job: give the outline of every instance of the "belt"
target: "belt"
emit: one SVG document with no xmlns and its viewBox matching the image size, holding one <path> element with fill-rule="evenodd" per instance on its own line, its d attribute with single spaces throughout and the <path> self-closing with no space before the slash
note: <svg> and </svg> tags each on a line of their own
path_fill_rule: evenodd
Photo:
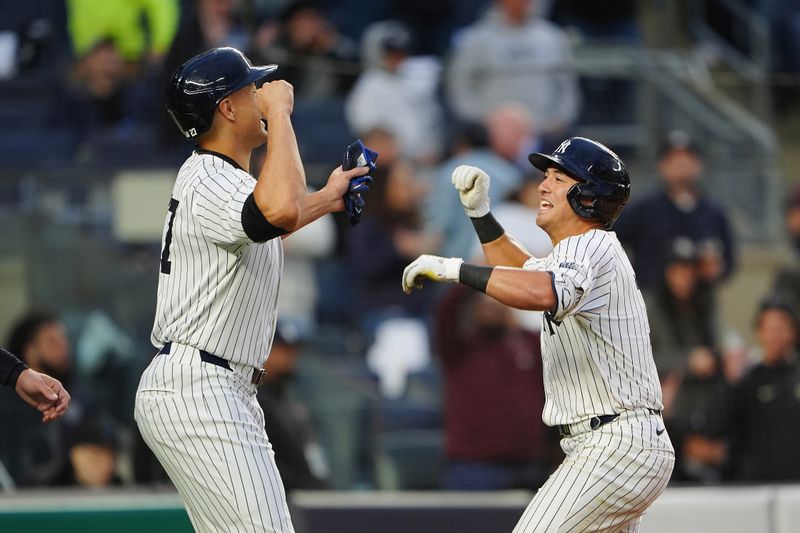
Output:
<svg viewBox="0 0 800 533">
<path fill-rule="evenodd" d="M 223 358 L 210 353 L 204 350 L 198 350 L 201 361 L 223 368 L 230 371 L 233 371 L 228 361 Z M 253 372 L 251 376 L 251 383 L 257 386 L 263 385 L 266 374 L 266 370 L 262 367 L 253 367 Z M 170 353 L 172 342 L 166 342 L 157 355 L 166 354 Z"/>
<path fill-rule="evenodd" d="M 586 420 L 581 421 L 571 424 L 557 425 L 560 437 L 566 437 L 589 431 L 593 431 L 619 418 L 620 414 L 606 414 L 604 415 L 598 415 Z M 646 411 L 653 415 L 661 416 L 662 410 L 647 408 Z"/>
</svg>

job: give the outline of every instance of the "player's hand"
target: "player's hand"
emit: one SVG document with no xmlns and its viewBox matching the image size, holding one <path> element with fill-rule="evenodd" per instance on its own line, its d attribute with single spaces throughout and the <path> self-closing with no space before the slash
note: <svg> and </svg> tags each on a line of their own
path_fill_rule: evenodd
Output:
<svg viewBox="0 0 800 533">
<path fill-rule="evenodd" d="M 459 281 L 460 267 L 464 260 L 460 258 L 447 258 L 431 255 L 423 254 L 405 268 L 403 273 L 402 284 L 403 291 L 408 295 L 411 291 L 413 287 L 422 288 L 422 279 L 426 278 L 441 282 L 455 282 Z"/>
<path fill-rule="evenodd" d="M 330 193 L 333 204 L 332 211 L 343 211 L 345 208 L 344 195 L 349 192 L 356 194 L 364 193 L 369 190 L 369 185 L 373 179 L 365 175 L 369 172 L 369 167 L 357 167 L 347 171 L 343 170 L 340 165 L 330 174 L 327 182 L 325 188 Z"/>
<path fill-rule="evenodd" d="M 489 193 L 490 183 L 490 177 L 484 171 L 477 167 L 465 165 L 460 165 L 454 169 L 451 178 L 454 187 L 458 190 L 461 202 L 468 216 L 472 218 L 478 218 L 488 214 L 490 207 Z"/>
<path fill-rule="evenodd" d="M 59 381 L 49 376 L 27 368 L 19 375 L 15 388 L 16 392 L 25 402 L 39 410 L 43 415 L 43 422 L 49 422 L 58 418 L 66 412 L 71 397 Z"/>
<path fill-rule="evenodd" d="M 258 108 L 264 118 L 269 119 L 269 117 L 275 114 L 285 113 L 289 114 L 293 111 L 294 99 L 294 90 L 292 85 L 283 80 L 275 80 L 275 81 L 264 83 L 256 92 L 256 100 Z"/>
</svg>

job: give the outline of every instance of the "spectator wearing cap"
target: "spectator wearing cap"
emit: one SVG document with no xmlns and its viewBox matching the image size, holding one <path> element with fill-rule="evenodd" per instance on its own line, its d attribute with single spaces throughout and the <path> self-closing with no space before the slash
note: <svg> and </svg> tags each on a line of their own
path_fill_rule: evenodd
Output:
<svg viewBox="0 0 800 533">
<path fill-rule="evenodd" d="M 323 489 L 327 487 L 327 464 L 321 449 L 315 438 L 308 411 L 304 405 L 291 396 L 290 385 L 296 371 L 296 362 L 306 340 L 307 333 L 299 323 L 280 319 L 277 323 L 271 351 L 265 366 L 266 372 L 266 383 L 258 390 L 257 399 L 264 412 L 265 427 L 275 454 L 276 463 L 286 491 Z"/>
<path fill-rule="evenodd" d="M 761 361 L 747 372 L 735 391 L 733 419 L 735 428 L 732 450 L 732 469 L 736 480 L 756 482 L 800 481 L 800 455 L 797 450 L 797 437 L 800 433 L 800 368 L 797 355 L 798 321 L 793 308 L 785 301 L 770 298 L 761 305 L 756 317 L 755 326 Z"/>
<path fill-rule="evenodd" d="M 650 336 L 654 359 L 663 382 L 673 375 L 682 375 L 686 369 L 687 359 L 694 346 L 716 347 L 717 328 L 710 310 L 711 303 L 701 283 L 698 246 L 688 237 L 678 237 L 672 242 L 659 285 L 654 289 L 643 291 L 650 324 Z"/>
<path fill-rule="evenodd" d="M 701 282 L 713 289 L 718 283 L 728 278 L 735 268 L 735 245 L 729 222 L 723 208 L 703 192 L 701 185 L 703 170 L 703 159 L 698 149 L 684 132 L 675 131 L 670 134 L 661 151 L 657 169 L 662 179 L 662 188 L 627 207 L 615 224 L 614 230 L 631 255 L 632 262 L 640 288 L 650 290 L 658 288 L 671 252 L 672 243 L 679 237 L 686 237 L 695 243 L 698 249 Z"/>
<path fill-rule="evenodd" d="M 374 24 L 367 29 L 363 37 L 362 58 L 365 68 L 346 100 L 346 117 L 352 130 L 359 134 L 378 128 L 385 129 L 397 138 L 401 156 L 420 163 L 429 164 L 434 162 L 440 157 L 443 135 L 443 113 L 436 94 L 439 71 L 439 61 L 431 57 L 417 57 L 413 55 L 413 37 L 409 29 L 401 22 L 388 20 Z"/>
</svg>

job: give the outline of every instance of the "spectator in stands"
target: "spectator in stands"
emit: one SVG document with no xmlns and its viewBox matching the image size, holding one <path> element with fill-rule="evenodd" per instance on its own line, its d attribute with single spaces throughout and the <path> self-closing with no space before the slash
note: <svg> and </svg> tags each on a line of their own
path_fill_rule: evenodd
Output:
<svg viewBox="0 0 800 533">
<path fill-rule="evenodd" d="M 404 160 L 397 160 L 392 166 L 379 165 L 375 173 L 363 219 L 348 234 L 348 250 L 347 259 L 350 263 L 350 272 L 357 272 L 358 285 L 353 287 L 357 298 L 351 301 L 358 318 L 368 335 L 384 319 L 401 316 L 423 317 L 430 308 L 430 298 L 408 299 L 397 288 L 396 275 L 410 259 L 422 253 L 436 249 L 439 239 L 423 230 L 421 222 L 420 204 L 427 190 L 414 174 L 414 169 L 410 163 Z"/>
<path fill-rule="evenodd" d="M 427 226 L 430 232 L 439 234 L 442 246 L 438 253 L 445 256 L 460 257 L 470 257 L 478 241 L 471 223 L 459 212 L 460 202 L 457 195 L 452 193 L 451 173 L 458 165 L 471 165 L 484 169 L 492 178 L 492 186 L 489 191 L 492 203 L 498 203 L 518 187 L 521 181 L 521 171 L 490 148 L 487 128 L 481 122 L 463 122 L 456 126 L 449 159 L 439 165 L 433 176 L 432 192 L 428 197 L 426 206 Z"/>
<path fill-rule="evenodd" d="M 60 321 L 57 316 L 47 311 L 33 310 L 19 319 L 12 329 L 9 341 L 9 350 L 17 354 L 28 366 L 37 371 L 50 375 L 65 384 L 71 383 L 74 363 L 65 327 Z"/>
<path fill-rule="evenodd" d="M 522 172 L 528 172 L 531 167 L 528 157 L 532 152 L 550 152 L 554 147 L 544 146 L 541 138 L 536 129 L 530 111 L 520 102 L 502 102 L 490 109 L 485 118 L 489 139 L 489 144 L 493 151 L 507 161 L 514 165 Z"/>
<path fill-rule="evenodd" d="M 784 224 L 792 253 L 791 262 L 779 270 L 773 282 L 771 292 L 776 295 L 783 295 L 788 297 L 792 303 L 800 303 L 800 186 L 796 186 L 789 193 L 784 212 Z M 800 309 L 796 309 L 796 313 L 800 313 Z"/>
<path fill-rule="evenodd" d="M 0 389 L 0 425 L 8 430 L 0 431 L 0 462 L 6 467 L 16 484 L 20 486 L 31 486 L 44 485 L 52 479 L 64 461 L 64 451 L 60 444 L 63 419 L 49 424 L 41 424 L 40 414 L 36 410 L 19 409 L 15 393 L 4 387 Z M 80 402 L 76 399 L 79 393 L 72 384 L 73 361 L 65 329 L 56 316 L 46 311 L 31 311 L 20 318 L 12 327 L 7 345 L 10 351 L 17 354 L 30 368 L 47 374 L 61 381 L 73 397 L 71 414 L 80 411 Z"/>
<path fill-rule="evenodd" d="M 50 113 L 54 124 L 72 127 L 82 140 L 98 132 L 115 128 L 125 117 L 125 90 L 127 77 L 124 60 L 115 43 L 108 38 L 97 42 L 82 55 L 76 58 L 64 88 L 64 93 L 54 103 L 54 108 Z"/>
<path fill-rule="evenodd" d="M 278 314 L 285 319 L 289 319 L 307 330 L 315 328 L 318 294 L 316 264 L 328 257 L 333 253 L 336 242 L 336 229 L 333 216 L 328 214 L 311 224 L 307 225 L 283 240 L 284 256 L 284 270 L 278 300 Z"/>
<path fill-rule="evenodd" d="M 797 356 L 798 321 L 792 307 L 777 299 L 762 302 L 756 318 L 756 334 L 761 352 L 761 361 L 747 373 L 735 391 L 733 419 L 735 423 L 732 463 L 735 479 L 743 481 L 765 482 L 800 481 L 800 456 L 797 452 L 797 437 L 800 433 L 800 369 Z"/>
<path fill-rule="evenodd" d="M 77 486 L 94 489 L 122 484 L 122 479 L 116 474 L 118 441 L 115 432 L 115 428 L 111 421 L 95 415 L 87 414 L 80 420 L 68 426 L 65 431 L 65 446 L 67 450 L 67 461 L 62 469 L 53 480 L 51 485 L 68 486 Z"/>
<path fill-rule="evenodd" d="M 365 32 L 362 48 L 362 60 L 367 68 L 357 81 L 346 101 L 346 116 L 351 129 L 359 134 L 377 128 L 384 128 L 397 138 L 401 156 L 417 162 L 430 164 L 436 161 L 440 155 L 443 132 L 443 113 L 436 96 L 436 85 L 438 81 L 438 61 L 432 58 L 413 57 L 412 35 L 409 29 L 397 21 L 383 21 L 373 25 Z"/>
<path fill-rule="evenodd" d="M 680 376 L 686 369 L 687 359 L 692 348 L 696 346 L 716 347 L 716 328 L 710 308 L 709 293 L 701 283 L 701 277 L 698 264 L 699 254 L 697 247 L 691 240 L 685 237 L 678 237 L 673 241 L 660 284 L 656 288 L 642 291 L 648 311 L 650 327 L 650 335 L 654 358 L 663 384 L 666 380 Z"/>
<path fill-rule="evenodd" d="M 264 412 L 265 424 L 275 455 L 277 465 L 286 491 L 299 490 L 313 490 L 326 488 L 327 465 L 319 445 L 315 440 L 307 408 L 292 397 L 289 390 L 296 368 L 296 360 L 303 347 L 305 336 L 303 329 L 292 321 L 278 320 L 271 351 L 266 364 L 266 383 L 258 390 L 257 399 Z"/>
<path fill-rule="evenodd" d="M 682 378 L 674 401 L 665 415 L 665 421 L 676 450 L 676 464 L 672 479 L 679 482 L 708 484 L 722 482 L 723 470 L 728 457 L 728 441 L 730 432 L 736 430 L 736 425 L 732 426 L 728 417 L 732 392 L 721 371 L 719 358 L 709 347 L 698 346 L 688 351 L 686 370 Z"/>
<path fill-rule="evenodd" d="M 177 28 L 180 14 L 180 0 L 67 0 L 68 29 L 74 52 L 80 58 L 96 47 L 98 43 L 108 40 L 113 42 L 123 61 L 130 65 L 135 65 L 143 61 L 148 62 L 158 61 L 165 55 L 171 44 Z"/>
<path fill-rule="evenodd" d="M 323 11 L 309 0 L 295 0 L 286 6 L 278 21 L 277 39 L 261 47 L 260 54 L 266 62 L 276 63 L 280 65 L 279 76 L 293 85 L 296 99 L 326 99 L 344 96 L 349 91 L 359 71 L 357 46 L 352 40 L 342 35 L 326 17 Z"/>
<path fill-rule="evenodd" d="M 518 488 L 533 490 L 541 486 L 549 472 L 548 433 L 541 420 L 544 398 L 538 334 L 522 329 L 515 323 L 511 309 L 482 294 L 461 286 L 448 288 L 437 310 L 435 328 L 435 349 L 441 359 L 444 383 L 445 444 L 447 463 L 444 487 L 450 490 L 500 490 Z"/>
<path fill-rule="evenodd" d="M 700 181 L 703 171 L 703 163 L 701 154 L 685 132 L 673 131 L 661 151 L 658 170 L 664 180 L 662 189 L 630 205 L 615 223 L 614 230 L 631 255 L 638 282 L 643 291 L 657 289 L 661 281 L 675 239 L 679 237 L 689 238 L 698 246 L 701 282 L 713 289 L 720 282 L 728 278 L 735 268 L 735 248 L 730 226 L 724 210 L 702 191 Z"/>
<path fill-rule="evenodd" d="M 447 89 L 454 112 L 461 119 L 481 119 L 493 106 L 506 101 L 520 101 L 528 107 L 534 122 L 545 137 L 561 138 L 577 117 L 580 101 L 576 79 L 570 67 L 572 53 L 567 35 L 559 27 L 533 14 L 532 0 L 495 0 L 492 6 L 480 20 L 465 29 L 454 38 L 451 63 L 447 73 Z"/>
</svg>

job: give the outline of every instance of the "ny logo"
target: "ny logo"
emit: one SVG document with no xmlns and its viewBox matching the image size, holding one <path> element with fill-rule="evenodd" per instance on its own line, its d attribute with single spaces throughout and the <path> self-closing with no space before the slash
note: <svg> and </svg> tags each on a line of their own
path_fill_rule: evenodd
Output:
<svg viewBox="0 0 800 533">
<path fill-rule="evenodd" d="M 568 139 L 561 143 L 554 153 L 565 153 L 567 149 L 571 143 L 571 139 Z"/>
</svg>

